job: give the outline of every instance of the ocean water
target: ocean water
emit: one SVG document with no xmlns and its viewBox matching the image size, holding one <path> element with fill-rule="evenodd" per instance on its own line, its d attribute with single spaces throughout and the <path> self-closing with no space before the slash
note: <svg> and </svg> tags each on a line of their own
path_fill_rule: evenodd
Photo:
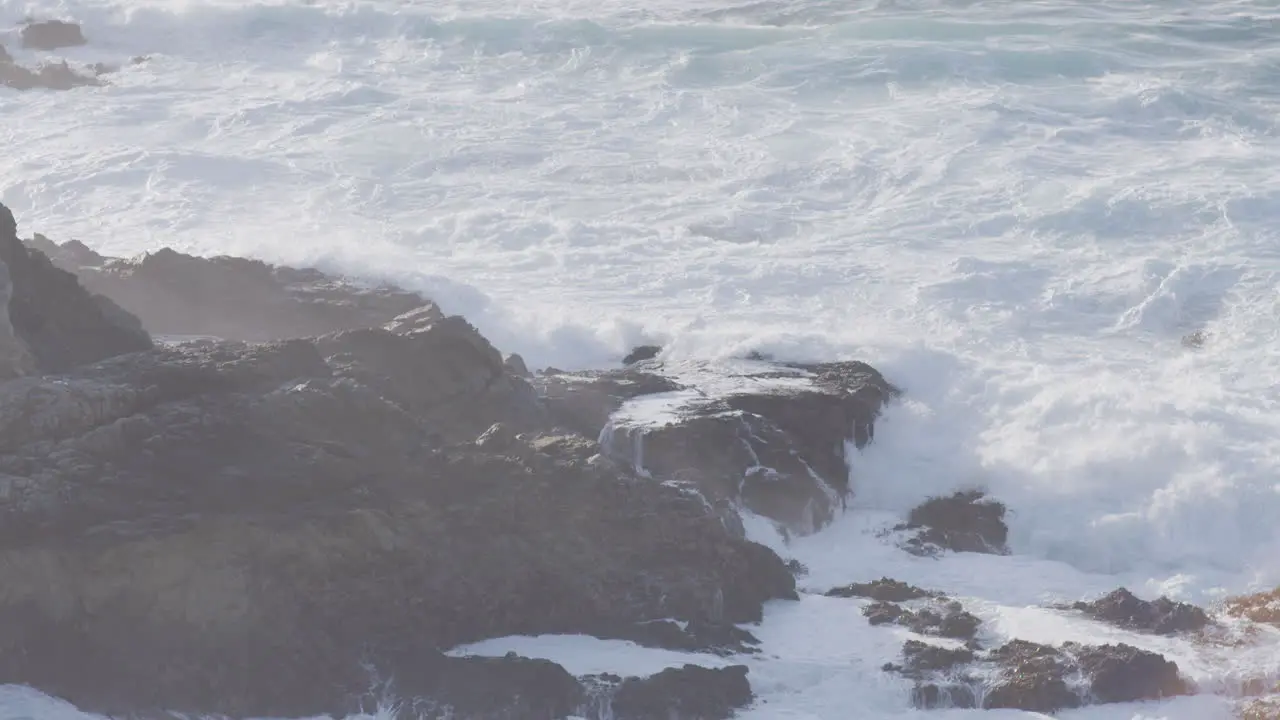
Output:
<svg viewBox="0 0 1280 720">
<path fill-rule="evenodd" d="M 16 23 L 28 15 L 79 20 L 91 43 L 58 56 L 126 64 L 107 87 L 62 93 L 0 91 L 0 196 L 28 231 L 126 256 L 167 245 L 196 254 L 241 254 L 389 279 L 423 290 L 535 366 L 584 367 L 611 364 L 637 342 L 662 342 L 673 359 L 716 359 L 758 349 L 790 360 L 865 359 L 908 391 L 850 467 L 857 498 L 833 527 L 786 545 L 762 522 L 752 532 L 813 569 L 802 584 L 815 590 L 887 575 L 957 594 L 999 635 L 1039 640 L 1123 640 L 1168 653 L 1211 694 L 1167 703 L 1082 709 L 1061 718 L 1226 718 L 1242 678 L 1280 675 L 1280 646 L 1230 650 L 1128 635 L 1041 608 L 1117 587 L 1211 604 L 1225 595 L 1280 585 L 1280 7 L 1273 1 L 647 0 L 219 1 L 209 0 L 0 0 L 0 41 L 26 63 L 42 55 L 18 49 Z M 865 625 L 856 603 L 809 596 L 770 608 L 759 634 L 767 652 L 749 661 L 759 702 L 746 718 L 1030 717 L 1017 712 L 911 711 L 903 683 L 878 671 L 903 638 Z M 1011 557 L 909 558 L 874 535 L 927 496 L 976 485 L 1010 505 Z M 545 655 L 581 671 L 647 672 L 688 658 L 583 638 L 505 638 L 458 651 Z M 0 692 L 0 714 L 70 719 L 77 711 L 20 687 Z M 1181 338 L 1198 330 L 1204 347 L 1186 348 Z"/>
</svg>

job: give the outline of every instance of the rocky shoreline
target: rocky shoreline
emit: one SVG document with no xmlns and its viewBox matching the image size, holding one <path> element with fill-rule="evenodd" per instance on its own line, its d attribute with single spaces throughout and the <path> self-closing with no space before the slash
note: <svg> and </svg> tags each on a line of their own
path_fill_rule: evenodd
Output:
<svg viewBox="0 0 1280 720">
<path fill-rule="evenodd" d="M 639 349 L 610 371 L 529 370 L 518 356 L 504 355 L 469 324 L 414 293 L 236 258 L 196 258 L 164 249 L 137 259 L 105 258 L 81 243 L 19 238 L 12 214 L 0 205 L 0 624 L 0 682 L 30 685 L 94 712 L 144 716 L 169 711 L 242 717 L 347 714 L 392 692 L 413 716 L 467 718 L 725 718 L 754 701 L 747 666 L 672 668 L 649 677 L 576 676 L 546 659 L 450 657 L 453 646 L 509 635 L 584 634 L 732 660 L 761 650 L 751 630 L 768 603 L 795 600 L 798 566 L 746 537 L 743 512 L 768 519 L 787 535 L 813 534 L 835 518 L 852 492 L 845 455 L 874 441 L 876 419 L 902 391 L 865 363 L 786 364 L 755 357 L 714 364 L 665 362 L 656 348 Z M 867 623 L 910 630 L 900 661 L 883 670 L 912 680 L 916 706 L 1056 709 L 1196 693 L 1172 660 L 1125 644 L 1048 646 L 1015 639 L 992 644 L 977 617 L 946 595 L 892 581 L 854 578 L 826 594 L 861 605 Z M 904 519 L 892 538 L 909 554 L 1008 553 L 1004 506 L 976 491 L 929 499 Z M 1119 589 L 1107 597 L 1062 609 L 1119 627 L 1160 634 L 1207 633 L 1215 621 L 1201 609 L 1163 599 L 1147 602 Z M 1227 608 L 1250 622 L 1279 624 L 1270 600 L 1260 595 Z M 1260 698 L 1248 717 L 1273 719 Z"/>
</svg>

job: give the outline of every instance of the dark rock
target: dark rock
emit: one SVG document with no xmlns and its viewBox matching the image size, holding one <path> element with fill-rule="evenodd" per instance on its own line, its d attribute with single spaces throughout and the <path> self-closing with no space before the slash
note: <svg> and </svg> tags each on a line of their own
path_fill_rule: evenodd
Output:
<svg viewBox="0 0 1280 720">
<path fill-rule="evenodd" d="M 528 378 L 532 376 L 523 358 L 518 354 L 512 353 L 507 355 L 504 361 L 504 366 L 509 373 L 517 377 Z"/>
<path fill-rule="evenodd" d="M 1053 648 L 1015 639 L 991 653 L 991 658 L 1001 666 L 1001 674 L 985 696 L 983 707 L 988 709 L 1003 708 L 1048 713 L 1078 707 L 1082 704 L 1079 696 L 1068 687 L 1065 679 L 1070 670 L 1061 653 Z"/>
<path fill-rule="evenodd" d="M 585 700 L 583 685 L 562 667 L 549 661 L 523 658 L 510 653 L 502 658 L 465 657 L 457 658 L 440 656 L 412 659 L 417 672 L 393 682 L 394 693 L 406 701 L 406 709 L 412 717 L 428 720 L 526 720 L 534 718 L 557 719 L 575 714 Z"/>
<path fill-rule="evenodd" d="M 1008 531 L 1004 518 L 1006 510 L 1003 504 L 986 498 L 981 491 L 963 491 L 947 497 L 931 498 L 911 511 L 906 523 L 895 529 L 916 531 L 907 542 L 906 549 L 915 554 L 927 555 L 943 550 L 997 554 L 1006 554 Z"/>
<path fill-rule="evenodd" d="M 954 669 L 957 665 L 972 663 L 976 659 L 973 651 L 966 649 L 950 649 L 928 644 L 914 640 L 909 640 L 904 644 L 903 651 L 904 664 L 903 673 L 913 677 L 921 677 L 928 673 Z"/>
<path fill-rule="evenodd" d="M 623 358 L 622 365 L 631 365 L 638 362 L 655 358 L 661 353 L 662 347 L 653 345 L 644 345 L 633 348 L 631 352 Z"/>
<path fill-rule="evenodd" d="M 877 601 L 865 607 L 863 613 L 871 625 L 896 624 L 907 628 L 917 633 L 955 639 L 973 639 L 981 623 L 980 619 L 968 612 L 958 603 L 950 602 L 937 608 L 925 608 L 913 611 L 887 601 Z"/>
<path fill-rule="evenodd" d="M 606 428 L 612 415 L 628 400 L 639 397 L 673 392 L 685 389 L 677 381 L 654 372 L 628 369 L 620 372 L 602 372 L 567 373 L 555 368 L 546 368 L 531 380 L 558 424 L 586 436 L 597 437 Z"/>
<path fill-rule="evenodd" d="M 622 370 L 576 378 L 561 376 L 542 383 L 548 398 L 569 396 L 576 400 L 556 400 L 562 406 L 575 407 L 574 418 L 608 418 L 600 440 L 613 457 L 646 474 L 682 484 L 717 507 L 741 507 L 774 520 L 787 532 L 810 533 L 829 522 L 850 492 L 845 442 L 861 447 L 870 440 L 873 424 L 883 405 L 897 392 L 877 372 L 860 362 L 809 366 L 741 365 L 725 368 L 705 390 L 700 384 L 709 369 L 697 363 L 660 365 L 642 362 Z M 673 373 L 681 382 L 665 382 L 663 371 Z M 740 389 L 726 389 L 727 381 L 736 381 Z M 601 408 L 593 413 L 580 410 L 582 406 Z"/>
<path fill-rule="evenodd" d="M 902 602 L 924 598 L 938 597 L 938 593 L 933 593 L 905 583 L 885 577 L 869 583 L 856 583 L 828 590 L 825 596 L 846 598 L 857 597 L 863 597 L 886 602 Z"/>
<path fill-rule="evenodd" d="M 1082 646 L 1068 642 L 1064 648 L 1073 658 L 1089 681 L 1089 690 L 1095 702 L 1104 703 L 1131 702 L 1141 700 L 1153 700 L 1189 694 L 1190 688 L 1180 675 L 1177 664 L 1160 655 L 1124 644 L 1097 646 Z"/>
<path fill-rule="evenodd" d="M 1153 601 L 1142 601 L 1124 588 L 1120 588 L 1093 602 L 1077 602 L 1071 607 L 1097 620 L 1128 629 L 1166 635 L 1199 630 L 1210 624 L 1210 619 L 1204 610 L 1191 604 L 1173 601 L 1163 596 Z"/>
<path fill-rule="evenodd" d="M 897 623 L 907 611 L 895 604 L 886 602 L 875 602 L 863 608 L 863 613 L 871 625 L 879 625 Z"/>
<path fill-rule="evenodd" d="M 953 684 L 924 683 L 916 685 L 913 689 L 911 698 L 913 706 L 923 709 L 971 709 L 977 707 L 975 691 L 967 685 Z"/>
<path fill-rule="evenodd" d="M 8 313 L 13 332 L 30 354 L 35 372 L 56 373 L 117 355 L 149 349 L 152 342 L 136 319 L 105 298 L 93 295 L 80 286 L 74 275 L 55 267 L 45 255 L 27 248 L 17 237 L 15 220 L 8 208 L 0 204 L 0 262 L 7 266 L 11 284 Z"/>
<path fill-rule="evenodd" d="M 1203 348 L 1207 340 L 1207 336 L 1205 332 L 1201 330 L 1197 330 L 1187 334 L 1181 338 L 1181 344 L 1188 349 L 1199 349 Z"/>
<path fill-rule="evenodd" d="M 43 50 L 51 50 L 68 47 L 80 46 L 87 43 L 80 26 L 75 23 L 58 20 L 50 20 L 28 23 L 21 29 L 21 39 L 24 48 Z"/>
<path fill-rule="evenodd" d="M 686 664 L 681 668 L 670 668 L 647 678 L 628 678 L 619 685 L 612 698 L 612 719 L 617 720 L 669 720 L 676 717 L 682 720 L 724 720 L 733 716 L 735 711 L 750 704 L 755 699 L 747 679 L 748 668 L 740 665 L 711 669 Z"/>
<path fill-rule="evenodd" d="M 426 307 L 435 319 L 444 315 L 421 295 L 386 286 L 365 286 L 312 269 L 297 269 L 270 265 L 259 261 L 228 257 L 201 258 L 164 248 L 134 260 L 106 258 L 71 240 L 50 257 L 63 268 L 77 274 L 87 289 L 108 297 L 140 318 L 147 330 L 156 335 L 198 335 L 246 341 L 264 341 L 315 336 L 338 331 L 381 326 L 411 311 Z M 45 249 L 50 243 L 46 238 L 38 245 Z"/>
</svg>

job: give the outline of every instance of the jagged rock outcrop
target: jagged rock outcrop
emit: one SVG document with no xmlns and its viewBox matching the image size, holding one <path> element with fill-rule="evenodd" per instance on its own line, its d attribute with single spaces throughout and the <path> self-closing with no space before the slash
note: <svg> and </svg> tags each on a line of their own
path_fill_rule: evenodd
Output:
<svg viewBox="0 0 1280 720">
<path fill-rule="evenodd" d="M 1210 624 L 1211 620 L 1205 611 L 1191 604 L 1174 601 L 1162 596 L 1153 601 L 1143 601 L 1124 588 L 1120 588 L 1096 600 L 1089 602 L 1076 602 L 1070 607 L 1097 620 L 1127 629 L 1164 635 L 1201 630 Z"/>
<path fill-rule="evenodd" d="M 742 508 L 776 521 L 787 532 L 810 533 L 829 522 L 850 491 L 845 444 L 862 447 L 873 438 L 875 418 L 898 391 L 870 366 L 854 362 L 791 366 L 750 360 L 714 365 L 640 360 L 622 369 L 603 372 L 541 374 L 533 380 L 558 422 L 585 434 L 598 433 L 609 456 L 645 475 L 657 477 L 694 492 L 718 508 Z"/>
<path fill-rule="evenodd" d="M 121 354 L 145 350 L 151 347 L 151 340 L 138 320 L 107 298 L 89 293 L 79 285 L 74 275 L 54 266 L 43 253 L 30 251 L 18 238 L 15 219 L 7 207 L 0 205 L 0 262 L 7 267 L 11 288 L 8 303 L 8 316 L 10 327 L 32 357 L 32 372 L 54 373 Z"/>
<path fill-rule="evenodd" d="M 735 624 L 755 622 L 769 599 L 796 597 L 792 573 L 773 552 L 736 534 L 700 497 L 611 459 L 594 434 L 580 435 L 469 323 L 426 304 L 377 326 L 264 343 L 204 339 L 154 346 L 127 312 L 91 294 L 39 252 L 19 245 L 10 222 L 0 256 L 14 272 L 13 326 L 43 373 L 0 382 L 0 628 L 0 683 L 28 684 L 94 711 L 121 714 L 158 711 L 292 717 L 351 711 L 377 679 L 460 717 L 557 717 L 579 696 L 559 666 L 514 658 L 486 662 L 442 656 L 442 650 L 467 642 L 515 634 L 578 633 L 642 639 L 646 644 L 724 654 L 749 651 L 756 638 Z M 728 686 L 717 708 L 751 701 L 745 673 L 686 669 L 677 678 L 622 682 L 613 699 L 624 709 L 638 687 L 669 683 L 668 707 L 694 708 Z M 657 706 L 636 698 L 634 718 Z"/>
<path fill-rule="evenodd" d="M 312 269 L 288 268 L 236 257 L 195 257 L 166 248 L 132 259 L 107 258 L 75 240 L 59 245 L 38 234 L 29 242 L 63 268 L 76 274 L 89 291 L 105 295 L 141 319 L 144 326 L 155 335 L 195 335 L 247 341 L 264 341 L 315 336 L 338 331 L 382 326 L 410 310 L 436 307 L 421 295 L 387 286 L 366 286 Z M 436 317 L 442 316 L 438 309 L 433 310 Z"/>
<path fill-rule="evenodd" d="M 1085 705 L 1119 703 L 1167 698 L 1186 694 L 1191 690 L 1175 663 L 1157 654 L 1124 644 L 1095 646 L 1066 642 L 1058 648 L 1015 639 L 989 652 L 977 653 L 971 648 L 959 649 L 938 647 L 917 641 L 908 641 L 903 648 L 903 663 L 886 665 L 885 670 L 902 674 L 917 681 L 912 700 L 920 707 L 974 707 L 979 705 L 987 709 L 1017 709 L 1033 712 L 1052 713 Z"/>
</svg>

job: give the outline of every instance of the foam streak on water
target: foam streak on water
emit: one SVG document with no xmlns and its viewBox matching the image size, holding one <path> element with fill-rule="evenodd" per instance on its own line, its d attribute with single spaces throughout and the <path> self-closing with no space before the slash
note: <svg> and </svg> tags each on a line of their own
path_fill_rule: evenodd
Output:
<svg viewBox="0 0 1280 720">
<path fill-rule="evenodd" d="M 124 255 L 168 245 L 196 253 L 236 253 L 389 277 L 428 292 L 535 365 L 607 364 L 637 341 L 665 341 L 673 358 L 716 358 L 755 349 L 794 359 L 860 358 L 874 363 L 909 392 L 854 464 L 857 507 L 815 544 L 853 535 L 871 518 L 901 513 L 928 495 L 979 483 L 1010 505 L 1014 559 L 931 564 L 952 581 L 1023 588 L 1012 605 L 1117 585 L 1199 601 L 1280 582 L 1280 80 L 1280 10 L 1269 0 L 1052 2 L 753 0 L 443 0 L 427 3 L 342 0 L 63 0 L 56 5 L 0 0 L 0 28 L 51 11 L 82 21 L 91 46 L 69 52 L 72 59 L 117 61 L 148 53 L 150 61 L 124 69 L 106 88 L 57 93 L 0 91 L 0 196 L 28 229 Z M 864 580 L 890 560 L 844 552 L 828 580 Z M 1202 329 L 1204 348 L 1184 349 L 1179 338 Z M 0 39 L 26 63 L 15 33 Z"/>
</svg>

